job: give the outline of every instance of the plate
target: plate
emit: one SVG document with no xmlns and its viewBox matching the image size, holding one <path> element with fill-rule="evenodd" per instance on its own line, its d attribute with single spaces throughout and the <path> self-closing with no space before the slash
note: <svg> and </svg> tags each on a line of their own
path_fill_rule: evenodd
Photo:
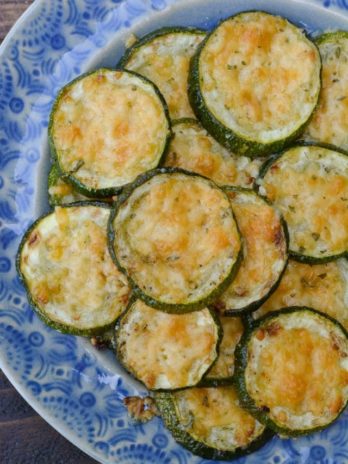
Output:
<svg viewBox="0 0 348 464">
<path fill-rule="evenodd" d="M 29 306 L 15 270 L 15 256 L 22 233 L 36 217 L 48 209 L 46 183 L 49 161 L 47 138 L 48 117 L 54 96 L 63 85 L 81 73 L 100 65 L 113 66 L 124 51 L 124 42 L 131 32 L 141 35 L 164 25 L 189 25 L 210 28 L 222 18 L 242 10 L 259 9 L 283 15 L 312 33 L 328 29 L 348 28 L 348 0 L 100 0 L 36 0 L 14 27 L 0 47 L 0 366 L 20 393 L 42 417 L 78 447 L 102 463 L 208 464 L 213 462 L 194 456 L 176 443 L 158 417 L 144 425 L 134 423 L 128 416 L 122 402 L 123 398 L 130 395 L 146 395 L 144 388 L 130 377 L 118 366 L 111 353 L 98 352 L 84 339 L 60 334 L 50 329 L 38 320 Z M 325 431 L 295 440 L 274 439 L 259 451 L 235 462 L 239 464 L 342 464 L 348 462 L 348 410 L 336 423 Z"/>
</svg>

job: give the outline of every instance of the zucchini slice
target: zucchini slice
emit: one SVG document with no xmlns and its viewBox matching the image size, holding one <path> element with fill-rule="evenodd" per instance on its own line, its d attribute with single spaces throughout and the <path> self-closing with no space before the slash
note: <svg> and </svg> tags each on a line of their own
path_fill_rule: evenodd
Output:
<svg viewBox="0 0 348 464">
<path fill-rule="evenodd" d="M 328 33 L 321 36 L 316 40 L 321 55 L 322 63 L 322 88 L 318 106 L 303 138 L 316 142 L 333 144 L 345 150 L 348 150 L 348 31 L 336 31 L 338 32 Z"/>
<path fill-rule="evenodd" d="M 348 398 L 348 334 L 338 322 L 324 314 L 305 307 L 292 307 L 274 312 L 259 320 L 246 331 L 236 349 L 236 373 L 239 396 L 242 403 L 258 420 L 283 436 L 298 436 L 319 430 L 331 424 L 345 408 Z"/>
<path fill-rule="evenodd" d="M 156 84 L 162 93 L 168 105 L 171 119 L 194 116 L 188 100 L 187 89 L 187 84 L 189 65 L 190 60 L 199 45 L 206 35 L 204 31 L 197 29 L 177 27 L 165 27 L 146 35 L 126 51 L 118 66 L 134 71 L 146 77 Z"/>
<path fill-rule="evenodd" d="M 251 160 L 246 157 L 233 154 L 222 146 L 212 137 L 208 133 L 195 119 L 179 119 L 173 123 L 173 137 L 170 143 L 168 153 L 166 157 L 165 166 L 178 167 L 200 174 L 211 179 L 219 185 L 224 185 L 250 187 L 253 183 L 257 176 L 263 160 L 257 159 Z"/>
<path fill-rule="evenodd" d="M 266 196 L 283 215 L 288 225 L 290 240 L 290 253 L 292 257 L 303 262 L 318 263 L 333 260 L 347 253 L 348 247 L 348 156 L 338 151 L 321 146 L 301 145 L 289 149 L 280 155 L 266 162 L 260 173 L 260 177 L 258 181 L 260 193 Z"/>
<path fill-rule="evenodd" d="M 290 260 L 278 287 L 275 291 L 253 315 L 256 319 L 270 312 L 286 306 L 308 306 L 325 313 L 337 320 L 348 330 L 348 263 L 346 259 L 342 258 L 333 262 L 329 263 L 313 265 L 302 263 Z"/>
<path fill-rule="evenodd" d="M 244 325 L 241 318 L 237 317 L 224 317 L 220 316 L 220 323 L 222 328 L 223 334 L 220 346 L 219 347 L 219 354 L 217 359 L 199 384 L 199 386 L 212 386 L 229 385 L 233 383 L 234 379 L 234 354 L 235 348 L 239 341 L 244 331 Z"/>
<path fill-rule="evenodd" d="M 284 18 L 259 11 L 241 13 L 227 19 L 218 25 L 203 42 L 192 59 L 189 78 L 189 98 L 196 115 L 206 129 L 222 144 L 236 153 L 253 157 L 266 155 L 281 149 L 301 134 L 314 110 L 319 98 L 321 61 L 317 47 L 305 35 L 302 30 L 296 27 Z"/>
<path fill-rule="evenodd" d="M 52 109 L 49 127 L 49 138 L 51 149 L 60 170 L 78 191 L 88 196 L 110 196 L 126 185 L 134 181 L 138 175 L 158 166 L 167 148 L 171 133 L 169 117 L 165 102 L 155 85 L 143 77 L 128 71 L 116 71 L 104 68 L 81 76 L 64 87 L 60 92 Z"/>
<path fill-rule="evenodd" d="M 47 324 L 60 331 L 73 334 L 89 336 L 103 332 L 114 324 L 119 315 L 126 309 L 130 291 L 126 277 L 116 268 L 108 253 L 106 229 L 110 210 L 106 205 L 102 206 L 90 203 L 83 203 L 66 206 L 56 207 L 54 211 L 38 219 L 28 230 L 22 240 L 17 259 L 18 272 L 26 288 L 29 300 L 37 312 Z"/>
<path fill-rule="evenodd" d="M 175 440 L 193 453 L 206 459 L 227 460 L 248 454 L 258 449 L 266 443 L 272 435 L 264 426 L 240 406 L 236 390 L 232 385 L 228 387 L 208 388 L 193 388 L 175 392 L 166 392 L 156 393 L 155 400 L 165 424 L 172 434 Z"/>
<path fill-rule="evenodd" d="M 146 387 L 152 390 L 165 389 L 176 389 L 196 385 L 218 356 L 218 347 L 222 335 L 218 320 L 208 308 L 188 314 L 170 314 L 160 311 L 148 306 L 140 300 L 135 300 L 117 324 L 116 334 L 117 357 L 126 369 L 136 378 L 144 383 Z"/>
<path fill-rule="evenodd" d="M 288 258 L 287 249 L 288 244 L 286 226 L 279 213 L 264 199 L 251 190 L 234 188 L 226 188 L 243 239 L 243 261 L 234 280 L 220 297 L 213 303 L 213 307 L 221 314 L 229 316 L 256 309 L 276 287 L 286 266 Z"/>
<path fill-rule="evenodd" d="M 137 296 L 151 306 L 171 312 L 188 312 L 199 309 L 210 303 L 226 288 L 233 278 L 241 259 L 241 241 L 229 200 L 225 192 L 208 179 L 189 172 L 173 168 L 164 168 L 147 173 L 139 178 L 127 192 L 121 196 L 110 218 L 109 227 L 109 238 L 110 252 L 119 268 L 127 275 Z"/>
</svg>

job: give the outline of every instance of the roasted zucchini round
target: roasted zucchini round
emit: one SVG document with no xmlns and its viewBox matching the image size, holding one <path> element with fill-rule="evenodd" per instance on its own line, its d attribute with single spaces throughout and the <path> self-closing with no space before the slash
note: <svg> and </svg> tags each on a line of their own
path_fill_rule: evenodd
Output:
<svg viewBox="0 0 348 464">
<path fill-rule="evenodd" d="M 119 268 L 126 273 L 132 285 L 135 295 L 151 306 L 171 312 L 187 312 L 200 309 L 213 301 L 229 284 L 233 278 L 241 259 L 241 240 L 229 200 L 224 191 L 211 181 L 198 175 L 177 169 L 164 168 L 146 174 L 138 179 L 129 190 L 121 196 L 110 218 L 109 225 L 109 240 L 110 252 Z"/>
<path fill-rule="evenodd" d="M 199 47 L 191 62 L 189 81 L 189 99 L 196 115 L 206 129 L 222 144 L 236 153 L 253 157 L 265 155 L 278 151 L 295 139 L 302 133 L 316 106 L 319 97 L 321 61 L 317 47 L 304 35 L 303 30 L 296 27 L 284 18 L 259 11 L 241 12 L 223 21 L 208 36 Z"/>
<path fill-rule="evenodd" d="M 196 51 L 197 47 L 206 35 L 205 31 L 191 28 L 175 27 L 166 27 L 150 33 L 134 43 L 125 53 L 118 65 L 120 67 L 134 71 L 146 77 L 156 84 L 162 93 L 167 102 L 171 118 L 174 119 L 193 116 L 192 110 L 189 103 L 187 93 L 187 84 L 189 64 L 191 58 Z"/>
<path fill-rule="evenodd" d="M 171 134 L 170 122 L 166 104 L 156 86 L 145 78 L 129 71 L 112 70 L 103 68 L 81 76 L 70 83 L 61 90 L 52 109 L 49 127 L 49 141 L 54 158 L 64 176 L 78 191 L 88 196 L 103 197 L 112 195 L 134 180 L 140 174 L 157 167 L 165 154 Z"/>
<path fill-rule="evenodd" d="M 283 215 L 287 223 L 290 238 L 289 249 L 292 257 L 300 261 L 311 263 L 317 263 L 331 261 L 347 253 L 348 243 L 348 156 L 336 149 L 313 145 L 300 145 L 289 149 L 266 162 L 260 172 L 260 177 L 257 182 L 260 194 L 266 196 Z"/>
<path fill-rule="evenodd" d="M 221 314 L 230 316 L 255 309 L 264 301 L 277 286 L 287 263 L 288 257 L 287 251 L 288 243 L 286 225 L 277 211 L 264 199 L 251 190 L 236 188 L 224 188 L 230 199 L 243 240 L 243 254 L 244 258 L 234 280 L 220 297 L 213 303 L 213 307 Z"/>
<path fill-rule="evenodd" d="M 324 314 L 305 307 L 293 307 L 279 310 L 260 319 L 246 330 L 235 352 L 237 386 L 242 406 L 246 408 L 261 422 L 283 436 L 299 436 L 327 427 L 338 417 L 345 408 L 348 398 L 348 335 L 344 328 L 335 320 Z"/>
<path fill-rule="evenodd" d="M 22 239 L 17 258 L 18 272 L 26 288 L 29 300 L 40 317 L 49 325 L 58 330 L 68 333 L 87 336 L 103 332 L 114 324 L 116 320 L 127 307 L 130 291 L 126 277 L 115 266 L 108 252 L 107 243 L 107 224 L 110 213 L 109 206 L 89 203 L 82 203 L 57 208 L 52 212 L 39 218 L 28 230 Z"/>
<path fill-rule="evenodd" d="M 175 392 L 163 392 L 155 394 L 155 401 L 166 426 L 171 432 L 176 441 L 195 454 L 206 459 L 227 460 L 248 454 L 260 448 L 271 438 L 272 433 L 240 406 L 238 397 L 234 386 L 229 387 L 207 388 L 193 388 Z"/>
<path fill-rule="evenodd" d="M 218 356 L 218 349 L 222 334 L 218 318 L 207 308 L 187 314 L 170 314 L 155 309 L 148 306 L 140 300 L 133 302 L 117 324 L 116 335 L 117 358 L 128 371 L 148 388 L 152 390 L 167 389 L 171 390 L 196 385 Z"/>
</svg>

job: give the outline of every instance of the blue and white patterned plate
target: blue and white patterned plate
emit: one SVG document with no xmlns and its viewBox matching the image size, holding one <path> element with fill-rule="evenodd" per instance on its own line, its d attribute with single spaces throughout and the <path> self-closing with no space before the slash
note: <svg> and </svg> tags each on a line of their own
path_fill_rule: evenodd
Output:
<svg viewBox="0 0 348 464">
<path fill-rule="evenodd" d="M 22 233 L 36 217 L 47 209 L 46 180 L 49 163 L 47 140 L 48 117 L 54 97 L 62 86 L 79 74 L 100 65 L 113 66 L 124 50 L 123 43 L 130 31 L 140 35 L 164 25 L 190 25 L 209 28 L 221 18 L 245 9 L 262 9 L 285 16 L 313 33 L 328 29 L 342 28 L 348 30 L 348 0 L 65 0 L 36 0 L 12 30 L 0 48 L 0 346 L 0 366 L 21 394 L 48 422 L 73 443 L 102 463 L 208 464 L 212 462 L 196 457 L 175 443 L 158 418 L 144 425 L 135 424 L 128 417 L 122 401 L 125 396 L 137 394 L 146 395 L 146 391 L 119 367 L 111 354 L 96 352 L 85 339 L 62 335 L 44 326 L 32 312 L 15 271 L 15 255 Z M 248 457 L 237 460 L 238 464 L 280 463 L 287 464 L 348 464 L 348 411 L 339 421 L 324 432 L 296 440 L 274 439 L 261 450 Z"/>
</svg>

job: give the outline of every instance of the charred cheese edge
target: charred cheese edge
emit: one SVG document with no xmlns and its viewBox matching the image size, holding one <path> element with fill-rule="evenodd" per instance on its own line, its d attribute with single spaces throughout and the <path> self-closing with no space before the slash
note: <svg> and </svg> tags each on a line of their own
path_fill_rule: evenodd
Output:
<svg viewBox="0 0 348 464">
<path fill-rule="evenodd" d="M 222 314 L 229 315 L 252 309 L 272 291 L 279 280 L 287 263 L 287 237 L 283 222 L 278 212 L 262 198 L 251 190 L 233 189 L 226 189 L 243 239 L 243 260 L 234 280 L 221 296 L 212 305 Z"/>
<path fill-rule="evenodd" d="M 243 340 L 236 353 L 239 365 L 238 380 L 239 393 L 244 405 L 248 408 L 265 424 L 284 436 L 295 436 L 311 432 L 330 425 L 345 408 L 348 397 L 348 334 L 338 322 L 319 312 L 303 307 L 292 307 L 278 311 L 257 321 Z"/>
<path fill-rule="evenodd" d="M 277 158 L 272 160 L 261 171 L 261 176 L 257 182 L 259 186 L 259 193 L 266 196 L 282 214 L 287 222 L 290 239 L 290 251 L 293 257 L 300 260 L 316 263 L 332 260 L 347 252 L 348 248 L 348 156 L 338 151 L 319 146 L 309 145 L 301 145 L 287 150 Z"/>
<path fill-rule="evenodd" d="M 244 326 L 241 318 L 237 317 L 226 317 L 220 316 L 219 318 L 221 325 L 223 334 L 220 346 L 219 347 L 219 354 L 217 359 L 213 365 L 209 370 L 200 383 L 203 386 L 213 386 L 224 385 L 232 383 L 234 378 L 234 351 L 244 331 Z"/>
<path fill-rule="evenodd" d="M 257 319 L 268 313 L 287 306 L 308 306 L 325 313 L 337 320 L 348 330 L 348 263 L 346 259 L 342 258 L 330 263 L 312 265 L 290 260 L 278 287 L 275 291 L 263 304 L 258 310 L 253 313 L 253 317 Z"/>
<path fill-rule="evenodd" d="M 189 66 L 190 60 L 199 45 L 205 37 L 205 32 L 200 30 L 185 28 L 164 28 L 147 35 L 135 43 L 126 53 L 120 64 L 124 68 L 134 71 L 148 78 L 157 85 L 167 102 L 171 118 L 173 119 L 194 116 L 188 100 L 187 91 L 187 83 Z"/>
<path fill-rule="evenodd" d="M 127 306 L 130 290 L 126 277 L 116 268 L 108 252 L 106 231 L 110 208 L 89 204 L 56 207 L 53 212 L 38 219 L 25 235 L 22 241 L 18 257 L 18 269 L 27 290 L 30 302 L 47 323 L 61 331 L 83 335 L 90 335 L 101 332 L 114 323 Z"/>
<path fill-rule="evenodd" d="M 257 449 L 265 443 L 265 427 L 244 409 L 240 405 L 236 390 L 232 385 L 227 387 L 207 388 L 193 388 L 175 392 L 161 393 L 156 393 L 155 400 L 165 424 L 178 442 L 194 453 L 205 458 L 216 459 L 230 459 L 250 452 L 250 448 Z"/>
<path fill-rule="evenodd" d="M 319 100 L 318 106 L 305 133 L 304 139 L 322 143 L 332 144 L 348 151 L 348 32 L 344 31 L 337 31 L 339 32 L 328 33 L 318 38 L 317 42 L 321 56 L 322 62 L 322 88 Z"/>
<path fill-rule="evenodd" d="M 110 250 L 116 262 L 128 275 L 138 296 L 152 306 L 174 312 L 198 309 L 220 294 L 233 277 L 240 260 L 241 244 L 239 233 L 227 195 L 211 181 L 200 176 L 177 169 L 164 168 L 143 176 L 120 201 L 110 219 Z"/>
<path fill-rule="evenodd" d="M 169 314 L 150 307 L 140 300 L 136 300 L 130 307 L 120 321 L 116 330 L 117 357 L 127 370 L 147 387 L 152 390 L 165 389 L 176 389 L 196 385 L 217 357 L 218 347 L 220 340 L 220 327 L 208 308 L 186 314 Z"/>
<path fill-rule="evenodd" d="M 138 175 L 157 167 L 167 147 L 171 131 L 165 103 L 157 88 L 143 77 L 127 71 L 115 71 L 107 69 L 100 69 L 91 73 L 83 75 L 63 88 L 57 98 L 50 117 L 49 136 L 52 150 L 60 169 L 82 193 L 97 196 L 106 196 L 116 192 L 126 185 L 134 181 Z"/>
<path fill-rule="evenodd" d="M 274 152 L 297 137 L 303 130 L 314 110 L 319 98 L 321 61 L 317 47 L 305 35 L 303 31 L 281 17 L 262 12 L 254 11 L 238 14 L 222 22 L 206 39 L 195 56 L 191 65 L 189 94 L 191 103 L 203 125 L 222 143 L 233 150 L 253 156 Z"/>
<path fill-rule="evenodd" d="M 252 160 L 248 157 L 233 154 L 216 141 L 195 119 L 182 119 L 173 123 L 173 137 L 170 143 L 167 156 L 166 157 L 165 166 L 173 167 L 177 167 L 200 174 L 211 179 L 219 185 L 239 186 L 244 187 L 251 187 L 257 176 L 262 163 L 262 159 L 256 159 Z"/>
</svg>

